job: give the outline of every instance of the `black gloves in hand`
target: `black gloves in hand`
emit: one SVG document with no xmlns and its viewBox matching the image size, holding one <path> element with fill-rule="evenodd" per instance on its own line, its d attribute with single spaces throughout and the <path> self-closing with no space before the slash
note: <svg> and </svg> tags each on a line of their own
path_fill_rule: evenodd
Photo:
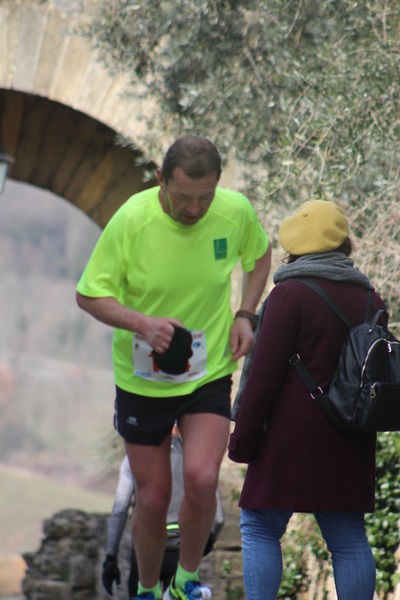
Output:
<svg viewBox="0 0 400 600">
<path fill-rule="evenodd" d="M 214 544 L 216 540 L 215 535 L 212 533 L 210 533 L 210 534 L 203 552 L 203 556 L 205 556 L 210 553 L 213 549 Z"/>
<path fill-rule="evenodd" d="M 118 587 L 120 584 L 120 572 L 118 567 L 117 558 L 114 556 L 107 554 L 102 567 L 102 582 L 104 587 L 108 594 L 112 595 L 112 585 L 114 581 Z"/>
</svg>

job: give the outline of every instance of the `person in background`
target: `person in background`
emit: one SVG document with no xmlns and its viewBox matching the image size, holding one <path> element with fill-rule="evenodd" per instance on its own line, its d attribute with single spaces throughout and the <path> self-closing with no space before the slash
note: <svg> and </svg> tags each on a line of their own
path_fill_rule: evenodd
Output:
<svg viewBox="0 0 400 600">
<path fill-rule="evenodd" d="M 313 513 L 331 554 L 338 600 L 372 600 L 375 588 L 375 564 L 365 531 L 364 513 L 374 511 L 376 433 L 339 428 L 324 414 L 289 360 L 296 352 L 323 390 L 327 390 L 336 368 L 341 348 L 349 331 L 323 299 L 295 278 L 305 277 L 317 283 L 354 325 L 365 321 L 368 291 L 373 289 L 370 282 L 349 257 L 352 248 L 348 233 L 348 220 L 336 203 L 322 200 L 310 200 L 282 222 L 280 229 L 280 243 L 288 253 L 287 260 L 274 274 L 275 286 L 269 294 L 252 362 L 229 444 L 229 456 L 232 461 L 249 463 L 240 499 L 243 572 L 247 600 L 276 600 L 283 569 L 280 540 L 294 511 Z M 374 311 L 385 307 L 379 294 L 372 292 Z"/>
<path fill-rule="evenodd" d="M 106 557 L 103 564 L 102 577 L 103 586 L 108 593 L 112 595 L 113 584 L 120 585 L 120 573 L 118 565 L 118 551 L 120 542 L 125 526 L 130 506 L 135 507 L 135 482 L 129 464 L 128 457 L 125 456 L 120 467 L 120 472 L 115 499 L 109 521 L 106 549 Z M 163 588 L 167 588 L 176 570 L 179 557 L 179 545 L 180 541 L 178 519 L 179 507 L 183 497 L 183 460 L 182 443 L 178 428 L 174 427 L 171 440 L 171 452 L 170 456 L 172 475 L 172 494 L 167 517 L 167 529 L 168 537 L 161 569 L 160 578 Z M 219 490 L 217 490 L 217 508 L 212 528 L 204 550 L 204 556 L 211 552 L 224 523 L 224 514 L 222 502 Z M 134 598 L 137 592 L 138 580 L 138 573 L 135 552 L 132 545 L 131 566 L 128 581 L 129 599 Z"/>
<path fill-rule="evenodd" d="M 194 600 L 211 598 L 210 588 L 199 581 L 198 570 L 216 510 L 216 493 L 221 462 L 226 450 L 230 426 L 230 398 L 232 378 L 238 359 L 250 352 L 254 339 L 255 311 L 268 277 L 271 255 L 267 236 L 250 202 L 243 194 L 218 187 L 221 170 L 221 156 L 212 141 L 198 136 L 183 136 L 170 146 L 157 173 L 159 185 L 134 195 L 117 210 L 101 234 L 77 287 L 77 304 L 97 319 L 114 327 L 113 358 L 116 392 L 114 425 L 125 441 L 125 448 L 135 480 L 136 500 L 132 529 L 139 574 L 138 599 L 161 600 L 160 572 L 166 539 L 166 519 L 171 493 L 170 436 L 173 423 L 177 420 L 182 437 L 184 493 L 179 512 L 180 552 L 177 571 L 164 595 L 165 600 Z M 231 274 L 239 261 L 246 274 L 240 309 L 233 318 L 231 308 Z"/>
</svg>

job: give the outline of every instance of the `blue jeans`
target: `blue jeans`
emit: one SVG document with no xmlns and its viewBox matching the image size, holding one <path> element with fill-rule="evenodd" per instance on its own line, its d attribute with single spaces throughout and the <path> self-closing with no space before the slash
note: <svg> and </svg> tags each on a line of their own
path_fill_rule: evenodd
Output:
<svg viewBox="0 0 400 600">
<path fill-rule="evenodd" d="M 374 595 L 376 576 L 374 559 L 366 536 L 363 513 L 327 512 L 318 512 L 314 515 L 331 554 L 336 588 L 338 600 L 372 600 Z M 242 541 L 243 574 L 246 596 L 246 600 L 276 600 L 282 576 L 282 558 L 280 540 L 293 513 L 289 511 L 278 511 L 268 510 L 262 511 L 242 509 L 240 525 Z"/>
</svg>

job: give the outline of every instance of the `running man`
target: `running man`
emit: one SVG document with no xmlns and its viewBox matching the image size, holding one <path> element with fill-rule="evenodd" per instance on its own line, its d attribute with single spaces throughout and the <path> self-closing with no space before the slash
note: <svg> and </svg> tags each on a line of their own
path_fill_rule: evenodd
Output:
<svg viewBox="0 0 400 600">
<path fill-rule="evenodd" d="M 229 433 L 231 377 L 239 359 L 252 348 L 255 311 L 266 284 L 271 261 L 268 239 L 250 202 L 240 193 L 218 187 L 222 161 L 217 148 L 206 137 L 186 136 L 177 139 L 168 150 L 157 174 L 159 185 L 134 195 L 114 214 L 101 235 L 77 287 L 77 304 L 97 319 L 114 327 L 113 359 L 116 388 L 114 425 L 123 438 L 136 486 L 136 504 L 132 525 L 139 574 L 138 599 L 161 600 L 160 573 L 166 539 L 166 518 L 171 495 L 170 451 L 172 426 L 177 419 L 183 442 L 184 494 L 179 513 L 181 544 L 177 571 L 164 595 L 165 600 L 211 598 L 211 590 L 199 582 L 198 569 L 216 511 L 216 493 L 221 462 L 225 452 Z M 240 309 L 233 318 L 231 308 L 231 274 L 239 260 L 245 275 Z"/>
</svg>

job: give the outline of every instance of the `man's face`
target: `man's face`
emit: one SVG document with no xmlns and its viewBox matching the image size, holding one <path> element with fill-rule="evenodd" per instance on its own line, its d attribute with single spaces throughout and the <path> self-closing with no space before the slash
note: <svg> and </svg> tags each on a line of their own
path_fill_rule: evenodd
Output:
<svg viewBox="0 0 400 600">
<path fill-rule="evenodd" d="M 173 172 L 172 177 L 168 182 L 164 182 L 160 169 L 157 173 L 160 186 L 160 201 L 163 209 L 170 217 L 184 225 L 194 225 L 205 215 L 213 201 L 218 180 L 216 173 L 212 172 L 200 178 L 193 179 L 187 176 L 180 167 L 176 167 Z"/>
</svg>

